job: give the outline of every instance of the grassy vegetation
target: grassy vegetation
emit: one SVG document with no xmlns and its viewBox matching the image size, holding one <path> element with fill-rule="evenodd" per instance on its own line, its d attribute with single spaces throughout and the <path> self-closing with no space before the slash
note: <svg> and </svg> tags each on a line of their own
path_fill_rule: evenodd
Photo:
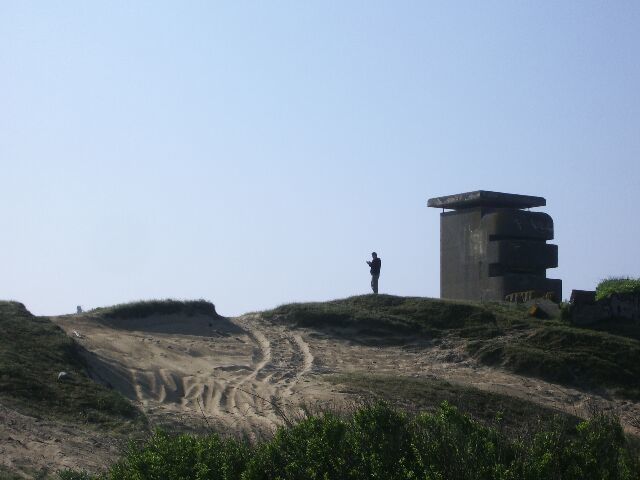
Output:
<svg viewBox="0 0 640 480">
<path fill-rule="evenodd" d="M 640 341 L 607 333 L 565 326 L 543 325 L 524 337 L 513 339 L 503 337 L 489 341 L 474 341 L 469 343 L 468 350 L 484 363 L 500 365 L 514 372 L 537 377 L 560 383 L 593 389 L 594 388 L 608 387 L 621 396 L 635 399 L 640 398 L 640 385 L 637 380 L 640 374 Z"/>
<path fill-rule="evenodd" d="M 127 455 L 100 478 L 111 480 L 192 479 L 255 480 L 342 479 L 349 480 L 464 479 L 477 480 L 601 479 L 637 479 L 640 471 L 637 454 L 627 442 L 619 424 L 613 417 L 600 416 L 581 422 L 570 432 L 561 424 L 534 433 L 525 439 L 508 438 L 495 428 L 483 426 L 445 402 L 435 411 L 411 416 L 384 403 L 378 403 L 361 408 L 347 419 L 329 413 L 305 419 L 295 426 L 279 429 L 272 439 L 256 445 L 212 435 L 206 437 L 172 436 L 159 432 L 145 445 L 131 447 Z M 60 474 L 61 480 L 89 480 L 90 475 L 67 471 Z"/>
<path fill-rule="evenodd" d="M 36 417 L 78 423 L 90 424 L 114 430 L 128 431 L 145 425 L 145 418 L 131 403 L 119 394 L 95 383 L 88 378 L 85 372 L 85 365 L 79 353 L 77 344 L 47 318 L 32 316 L 21 303 L 0 301 L 0 402 L 22 413 Z M 69 380 L 58 381 L 57 376 L 60 371 L 69 372 Z"/>
<path fill-rule="evenodd" d="M 354 329 L 362 335 L 374 336 L 379 335 L 389 338 L 391 343 L 396 334 L 407 335 L 419 335 L 425 337 L 440 337 L 453 333 L 462 337 L 477 338 L 490 338 L 502 334 L 506 328 L 514 329 L 527 328 L 530 324 L 522 307 L 514 305 L 512 309 L 496 305 L 494 309 L 478 304 L 411 297 L 400 297 L 388 295 L 363 295 L 335 301 L 284 305 L 262 314 L 267 318 L 286 322 L 300 327 Z"/>
<path fill-rule="evenodd" d="M 214 306 L 211 302 L 204 300 L 199 300 L 183 301 L 171 299 L 155 300 L 142 301 L 120 304 L 114 306 L 97 308 L 90 312 L 97 313 L 109 318 L 119 318 L 123 319 L 138 318 L 144 318 L 153 315 L 159 315 L 182 314 L 189 316 L 198 315 L 205 315 L 214 318 L 218 317 Z"/>
<path fill-rule="evenodd" d="M 482 363 L 499 366 L 515 372 L 581 388 L 607 388 L 622 396 L 635 399 L 640 398 L 640 342 L 636 335 L 625 336 L 626 331 L 632 332 L 631 327 L 610 332 L 574 327 L 558 319 L 543 321 L 529 317 L 525 307 L 500 303 L 469 303 L 384 295 L 366 295 L 328 302 L 284 305 L 264 314 L 266 318 L 296 326 L 320 329 L 329 333 L 337 333 L 346 328 L 354 330 L 353 337 L 381 343 L 405 343 L 408 337 L 429 339 L 447 336 L 459 337 L 467 340 L 467 351 Z"/>
<path fill-rule="evenodd" d="M 447 402 L 483 425 L 490 427 L 498 427 L 500 431 L 513 438 L 528 434 L 532 431 L 537 431 L 554 427 L 559 421 L 569 429 L 573 429 L 580 421 L 578 417 L 510 396 L 484 391 L 472 387 L 457 385 L 437 378 L 416 378 L 356 373 L 328 375 L 327 379 L 335 384 L 347 386 L 351 390 L 362 394 L 366 397 L 381 400 L 407 411 L 435 411 L 443 402 Z"/>
<path fill-rule="evenodd" d="M 601 300 L 609 297 L 614 294 L 640 294 L 640 278 L 618 277 L 611 277 L 600 282 L 596 288 L 596 300 Z"/>
<path fill-rule="evenodd" d="M 611 319 L 602 320 L 583 328 L 594 331 L 606 332 L 611 334 L 636 340 L 640 340 L 640 323 L 631 319 L 617 318 L 609 318 Z"/>
</svg>

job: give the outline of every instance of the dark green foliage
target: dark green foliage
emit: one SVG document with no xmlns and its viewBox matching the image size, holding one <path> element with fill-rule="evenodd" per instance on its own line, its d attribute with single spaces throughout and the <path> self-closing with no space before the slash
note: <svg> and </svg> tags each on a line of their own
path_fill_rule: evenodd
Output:
<svg viewBox="0 0 640 480">
<path fill-rule="evenodd" d="M 628 444 L 618 420 L 610 416 L 600 414 L 587 421 L 581 422 L 576 429 L 576 435 L 571 436 L 559 426 L 554 429 L 538 433 L 529 445 L 520 445 L 520 449 L 529 452 L 518 465 L 519 477 L 528 480 L 547 479 L 637 479 L 640 474 L 640 464 L 637 450 L 633 450 Z"/>
<path fill-rule="evenodd" d="M 476 303 L 447 301 L 424 298 L 366 295 L 328 302 L 285 305 L 264 313 L 265 317 L 280 322 L 317 329 L 354 341 L 382 344 L 403 344 L 410 340 L 421 338 L 427 340 L 447 336 L 452 336 L 467 340 L 467 351 L 485 364 L 503 367 L 515 372 L 582 388 L 606 387 L 627 398 L 640 398 L 640 344 L 637 325 L 620 326 L 609 333 L 569 325 L 563 320 L 541 320 L 528 318 L 526 307 L 502 303 Z M 343 333 L 344 329 L 356 330 L 347 334 Z"/>
<path fill-rule="evenodd" d="M 414 461 L 412 449 L 413 440 L 410 424 L 405 414 L 391 408 L 386 403 L 378 403 L 368 407 L 362 408 L 354 414 L 349 426 L 346 437 L 346 443 L 354 460 L 354 465 L 351 469 L 349 477 L 355 479 L 367 479 L 379 477 L 382 472 L 386 473 L 385 478 L 398 480 L 406 478 Z"/>
<path fill-rule="evenodd" d="M 108 307 L 98 308 L 91 311 L 94 313 L 98 313 L 107 318 L 118 318 L 122 319 L 143 318 L 153 315 L 183 314 L 188 316 L 192 316 L 197 314 L 209 316 L 213 318 L 218 318 L 214 305 L 211 302 L 204 300 L 183 301 L 170 299 L 164 300 L 153 300 L 133 302 Z"/>
<path fill-rule="evenodd" d="M 435 414 L 421 414 L 414 420 L 412 447 L 416 460 L 412 471 L 414 478 L 453 479 L 496 479 L 509 478 L 516 458 L 515 448 L 495 430 L 481 426 L 462 414 L 454 407 L 445 402 Z"/>
<path fill-rule="evenodd" d="M 105 478 L 112 480 L 139 480 L 192 479 L 197 480 L 212 479 L 227 480 L 238 479 L 245 468 L 250 450 L 246 444 L 232 440 L 223 440 L 217 435 L 198 437 L 186 435 L 171 436 L 159 430 L 142 449 L 131 445 L 127 454 L 123 460 L 112 467 Z"/>
<path fill-rule="evenodd" d="M 76 422 L 96 424 L 118 428 L 128 427 L 133 422 L 139 424 L 144 423 L 144 417 L 133 405 L 118 393 L 96 384 L 88 378 L 85 372 L 85 364 L 80 354 L 78 345 L 46 317 L 34 317 L 20 303 L 0 301 L 0 401 L 22 413 L 39 417 Z M 70 373 L 70 379 L 58 382 L 57 375 L 62 371 Z"/>
<path fill-rule="evenodd" d="M 351 463 L 350 452 L 345 442 L 345 438 L 347 431 L 347 424 L 332 414 L 328 414 L 322 417 L 313 417 L 301 422 L 293 428 L 279 429 L 273 440 L 257 447 L 251 461 L 247 466 L 243 478 L 255 480 L 280 479 L 307 479 L 342 478 Z"/>
<path fill-rule="evenodd" d="M 611 277 L 600 282 L 596 288 L 596 300 L 601 300 L 609 297 L 614 294 L 623 295 L 640 294 L 640 278 L 618 277 Z"/>
<path fill-rule="evenodd" d="M 59 480 L 91 480 L 93 477 L 85 471 L 73 471 L 68 469 L 58 473 Z"/>
<path fill-rule="evenodd" d="M 567 480 L 600 479 L 637 479 L 640 472 L 637 455 L 628 445 L 617 420 L 604 416 L 597 416 L 569 430 L 562 422 L 538 433 L 528 441 L 510 439 L 497 430 L 477 423 L 446 402 L 434 412 L 410 417 L 384 403 L 378 403 L 359 409 L 351 418 L 343 419 L 331 414 L 309 418 L 294 426 L 280 429 L 272 440 L 253 446 L 232 440 L 223 440 L 215 435 L 205 437 L 169 436 L 159 431 L 142 447 L 132 446 L 126 457 L 100 478 L 112 480 L 176 480 L 199 479 L 248 480 L 367 480 L 371 479 L 390 480 L 418 479 L 435 480 L 520 480 L 558 479 Z M 72 477 L 69 471 L 61 474 L 62 480 L 86 480 L 83 476 Z"/>
</svg>

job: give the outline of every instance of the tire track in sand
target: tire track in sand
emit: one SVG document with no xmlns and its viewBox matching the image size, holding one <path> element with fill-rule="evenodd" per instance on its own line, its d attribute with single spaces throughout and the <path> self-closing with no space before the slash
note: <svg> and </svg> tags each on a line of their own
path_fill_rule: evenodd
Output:
<svg viewBox="0 0 640 480">
<path fill-rule="evenodd" d="M 235 324 L 243 330 L 255 344 L 253 364 L 249 373 L 238 380 L 229 382 L 219 397 L 220 410 L 238 419 L 242 418 L 256 420 L 272 429 L 283 423 L 290 412 L 299 407 L 283 400 L 294 395 L 293 389 L 304 375 L 311 371 L 314 359 L 309 346 L 299 334 L 290 332 L 284 328 L 266 324 L 259 315 L 246 315 L 233 320 Z"/>
</svg>

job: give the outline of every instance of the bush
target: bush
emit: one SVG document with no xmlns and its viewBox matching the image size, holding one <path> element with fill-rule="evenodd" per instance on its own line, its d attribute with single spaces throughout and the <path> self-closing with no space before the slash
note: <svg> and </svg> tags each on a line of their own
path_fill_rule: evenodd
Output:
<svg viewBox="0 0 640 480">
<path fill-rule="evenodd" d="M 58 475 L 61 480 L 91 480 L 93 476 L 84 471 L 73 471 L 68 469 L 59 472 Z"/>
<path fill-rule="evenodd" d="M 415 479 L 436 480 L 455 479 L 468 480 L 608 479 L 637 479 L 640 472 L 637 456 L 628 445 L 619 422 L 614 417 L 598 415 L 570 430 L 560 419 L 552 427 L 537 433 L 530 441 L 509 439 L 494 428 L 482 426 L 445 402 L 433 413 L 424 413 L 412 418 L 384 403 L 379 403 L 359 409 L 349 420 L 330 414 L 309 418 L 294 426 L 279 429 L 272 440 L 253 446 L 232 440 L 223 440 L 219 436 L 195 437 L 186 435 L 172 436 L 157 431 L 147 445 L 140 447 L 132 446 L 124 459 L 111 468 L 102 478 L 112 480 L 177 480 L 198 479 L 249 480 L 340 479 L 353 480 L 376 479 L 386 480 Z M 61 480 L 86 480 L 91 477 L 66 471 L 60 473 Z"/>
<path fill-rule="evenodd" d="M 204 437 L 198 437 L 187 435 L 171 436 L 164 432 L 158 430 L 148 443 L 142 448 L 131 445 L 128 452 L 123 460 L 112 467 L 105 478 L 112 480 L 141 480 L 188 479 L 201 480 L 208 479 L 235 480 L 240 478 L 241 473 L 245 467 L 249 452 L 249 448 L 246 444 L 232 440 L 223 440 L 217 435 L 211 435 Z"/>
<path fill-rule="evenodd" d="M 310 418 L 289 429 L 279 429 L 273 440 L 258 447 L 242 478 L 246 480 L 287 479 L 303 479 L 345 478 L 349 467 L 349 450 L 346 442 L 347 424 L 333 415 L 329 414 L 320 417 Z"/>
<path fill-rule="evenodd" d="M 600 282 L 596 288 L 596 300 L 600 300 L 608 298 L 614 294 L 640 294 L 640 278 L 618 277 L 611 277 Z"/>
</svg>

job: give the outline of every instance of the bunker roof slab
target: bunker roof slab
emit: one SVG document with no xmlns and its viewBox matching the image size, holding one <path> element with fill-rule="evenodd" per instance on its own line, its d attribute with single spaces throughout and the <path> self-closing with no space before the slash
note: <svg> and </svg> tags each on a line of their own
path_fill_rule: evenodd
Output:
<svg viewBox="0 0 640 480">
<path fill-rule="evenodd" d="M 463 209 L 480 207 L 503 208 L 515 208 L 519 209 L 546 206 L 546 199 L 542 197 L 479 190 L 475 191 L 428 199 L 428 207 L 458 210 Z"/>
</svg>

